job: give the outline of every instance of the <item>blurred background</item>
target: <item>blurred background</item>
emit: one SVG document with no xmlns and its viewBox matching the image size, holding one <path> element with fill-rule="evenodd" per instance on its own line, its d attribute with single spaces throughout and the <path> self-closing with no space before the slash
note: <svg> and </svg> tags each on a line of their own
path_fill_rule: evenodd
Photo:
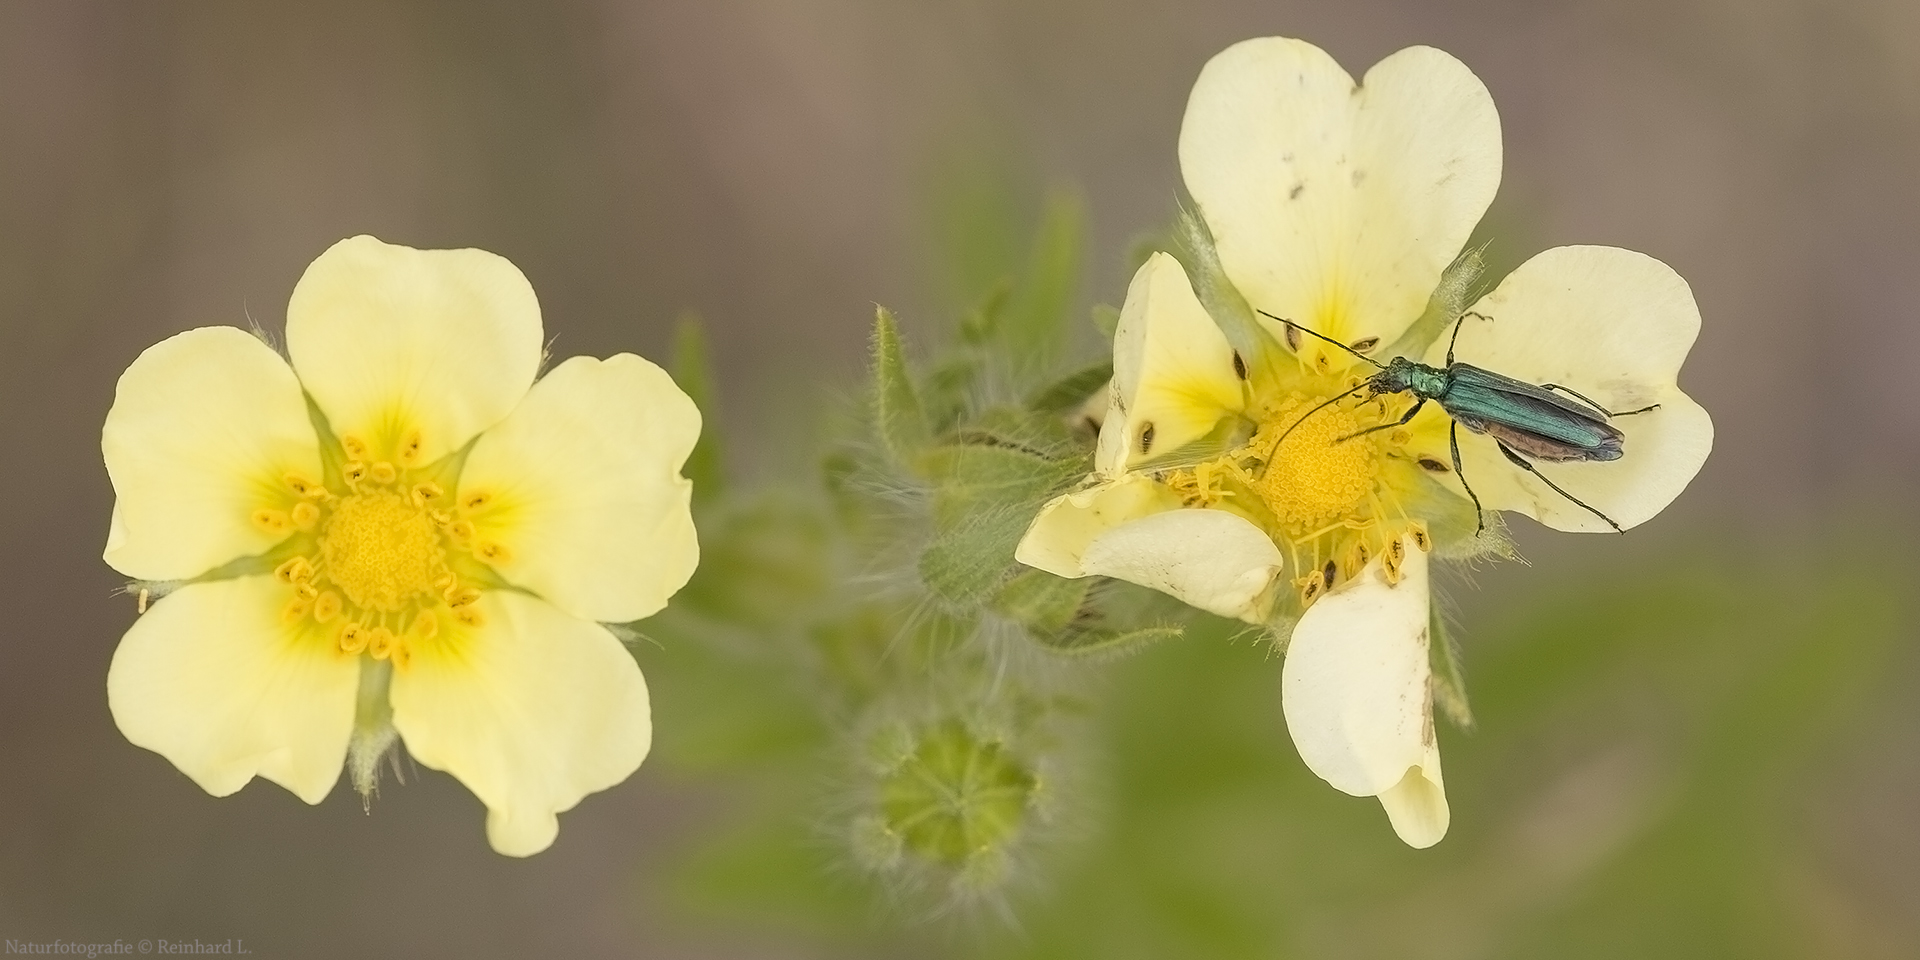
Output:
<svg viewBox="0 0 1920 960">
<path fill-rule="evenodd" d="M 1909 957 L 1920 955 L 1920 560 L 1920 375 L 1920 7 L 1906 0 L 1364 0 L 643 2 L 112 3 L 48 0 L 0 4 L 0 793 L 0 940 L 243 939 L 257 957 L 1620 957 Z M 194 325 L 280 326 L 291 286 L 319 251 L 353 233 L 424 247 L 477 246 L 509 256 L 539 291 L 554 355 L 668 352 L 676 318 L 692 310 L 707 323 L 730 471 L 747 484 L 812 483 L 820 410 L 857 390 L 874 302 L 895 307 L 911 331 L 936 331 L 979 293 L 956 245 L 982 230 L 1025 234 L 1050 187 L 1074 190 L 1087 214 L 1084 304 L 1120 301 L 1130 246 L 1168 222 L 1179 185 L 1174 145 L 1189 86 L 1206 58 L 1238 39 L 1274 33 L 1311 39 L 1355 74 L 1403 45 L 1434 44 L 1466 61 L 1490 87 L 1504 122 L 1507 172 L 1485 229 L 1497 275 L 1549 245 L 1601 242 L 1659 256 L 1692 282 L 1706 321 L 1682 382 L 1716 416 L 1717 447 L 1695 485 L 1658 520 L 1619 539 L 1517 531 L 1527 564 L 1482 568 L 1453 592 L 1480 727 L 1444 733 L 1454 830 L 1434 851 L 1401 848 L 1372 803 L 1340 796 L 1303 770 L 1280 723 L 1276 658 L 1206 630 L 1101 670 L 1100 801 L 1074 812 L 1076 844 L 977 930 L 900 917 L 735 827 L 740 809 L 807 805 L 712 764 L 677 763 L 664 718 L 655 762 L 566 815 L 556 847 L 525 862 L 488 852 L 479 803 L 448 777 L 420 769 L 384 789 L 368 815 L 344 785 L 315 810 L 266 782 L 219 801 L 117 733 L 105 706 L 105 667 L 135 610 L 100 557 L 111 499 L 97 441 L 117 376 L 145 346 Z M 674 685 L 675 650 L 639 649 L 663 718 L 700 712 Z"/>
</svg>

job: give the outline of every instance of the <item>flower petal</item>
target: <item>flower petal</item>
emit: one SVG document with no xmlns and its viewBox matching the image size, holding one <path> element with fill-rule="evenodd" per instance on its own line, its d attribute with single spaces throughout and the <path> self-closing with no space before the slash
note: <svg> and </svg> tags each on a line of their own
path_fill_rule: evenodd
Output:
<svg viewBox="0 0 1920 960">
<path fill-rule="evenodd" d="M 1493 320 L 1465 319 L 1459 333 L 1456 359 L 1535 384 L 1555 383 L 1578 391 L 1610 411 L 1628 411 L 1659 403 L 1659 409 L 1611 421 L 1625 435 L 1623 458 L 1609 462 L 1534 463 L 1540 473 L 1627 529 L 1658 514 L 1692 481 L 1712 448 L 1713 428 L 1709 414 L 1679 389 L 1675 380 L 1699 329 L 1700 317 L 1687 283 L 1661 261 L 1634 252 L 1610 247 L 1580 246 L 1546 250 L 1518 268 L 1473 308 Z M 1609 532 L 1613 527 L 1505 458 L 1491 438 L 1461 433 L 1462 459 L 1468 482 L 1486 508 L 1515 510 L 1562 531 Z M 1429 362 L 1445 362 L 1444 341 L 1428 355 Z"/>
<path fill-rule="evenodd" d="M 1223 418 L 1245 407 L 1244 367 L 1222 332 L 1203 308 L 1179 262 L 1165 253 L 1154 253 L 1135 274 L 1119 318 L 1114 339 L 1114 377 L 1110 388 L 1111 406 L 1101 430 L 1096 465 L 1101 472 L 1113 476 L 1134 463 L 1172 452 L 1212 431 Z"/>
<path fill-rule="evenodd" d="M 1431 712 L 1430 668 L 1428 657 L 1430 602 L 1427 555 L 1407 536 L 1398 584 L 1387 582 L 1384 556 L 1374 558 L 1358 577 L 1314 602 L 1299 622 L 1287 650 L 1282 679 L 1283 708 L 1293 740 L 1308 767 L 1336 788 L 1355 796 L 1379 796 L 1401 838 L 1414 847 L 1428 847 L 1446 833 L 1448 815 Z"/>
<path fill-rule="evenodd" d="M 536 383 L 512 415 L 479 437 L 460 477 L 459 504 L 483 495 L 488 504 L 465 515 L 475 524 L 476 544 L 502 548 L 491 564 L 509 581 L 538 593 L 564 610 L 585 619 L 609 622 L 634 621 L 658 612 L 691 575 L 700 556 L 690 509 L 691 482 L 679 474 L 702 427 L 699 410 L 663 369 L 633 354 L 621 354 L 604 361 L 586 357 L 571 358 Z"/>
<path fill-rule="evenodd" d="M 1092 575 L 1083 565 L 1083 556 L 1094 539 L 1106 531 L 1142 517 L 1180 508 L 1180 498 L 1163 485 L 1138 474 L 1122 476 L 1054 499 L 1042 508 L 1016 548 L 1015 560 L 1064 578 L 1074 579 Z"/>
<path fill-rule="evenodd" d="M 1218 509 L 1177 509 L 1134 520 L 1096 536 L 1085 550 L 1082 564 L 1087 574 L 1106 576 L 1158 590 L 1202 610 L 1255 623 L 1263 621 L 1271 601 L 1268 589 L 1283 567 L 1283 557 L 1269 536 L 1244 518 Z"/>
<path fill-rule="evenodd" d="M 312 805 L 324 798 L 340 774 L 352 728 L 359 677 L 358 657 L 340 653 L 330 636 L 310 620 L 290 631 L 279 619 L 293 592 L 271 576 L 253 577 L 190 584 L 158 601 L 127 631 L 114 655 L 107 678 L 108 705 L 121 732 L 134 744 L 160 753 L 210 794 L 223 796 L 236 792 L 257 774 L 277 783 Z"/>
<path fill-rule="evenodd" d="M 1238 43 L 1211 59 L 1194 85 L 1178 145 L 1185 181 L 1213 235 L 1224 270 L 1252 306 L 1307 326 L 1346 344 L 1373 337 L 1389 343 L 1420 316 L 1443 271 L 1462 247 L 1496 192 L 1501 170 L 1501 132 L 1493 101 L 1482 83 L 1457 59 L 1429 47 L 1405 48 L 1373 66 L 1359 86 L 1326 53 L 1308 43 L 1285 38 L 1261 38 Z M 1340 369 L 1352 360 L 1328 345 L 1315 343 L 1300 350 L 1309 361 L 1324 354 Z"/>
<path fill-rule="evenodd" d="M 443 629 L 433 641 L 419 643 L 405 669 L 396 667 L 391 686 L 393 721 L 412 756 L 424 765 L 451 773 L 488 807 L 487 833 L 496 852 L 525 857 L 547 848 L 558 834 L 557 814 L 573 807 L 585 795 L 620 783 L 638 767 L 651 746 L 649 697 L 641 672 L 624 646 L 601 626 L 571 616 L 540 599 L 510 590 L 487 591 L 476 603 L 484 625 Z"/>
<path fill-rule="evenodd" d="M 181 333 L 147 349 L 123 374 L 102 431 L 102 453 L 118 499 L 104 558 L 116 571 L 148 581 L 196 577 L 222 564 L 269 549 L 295 531 L 291 524 L 253 522 L 256 510 L 286 511 L 296 497 L 284 478 L 290 471 L 318 481 L 320 474 L 319 446 L 298 382 L 289 366 L 257 337 L 233 327 L 205 327 Z"/>
<path fill-rule="evenodd" d="M 541 358 L 542 325 L 537 300 L 524 275 L 506 259 L 481 250 L 417 250 L 361 236 L 336 243 L 311 264 L 294 289 L 287 313 L 288 348 L 296 372 L 337 435 L 369 443 L 371 458 L 415 467 L 434 462 L 506 416 L 532 383 Z"/>
</svg>

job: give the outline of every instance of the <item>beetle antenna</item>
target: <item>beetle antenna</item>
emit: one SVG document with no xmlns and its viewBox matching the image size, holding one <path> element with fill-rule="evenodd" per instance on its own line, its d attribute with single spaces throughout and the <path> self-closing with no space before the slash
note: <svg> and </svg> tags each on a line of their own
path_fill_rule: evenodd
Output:
<svg viewBox="0 0 1920 960">
<path fill-rule="evenodd" d="M 1347 397 L 1371 386 L 1371 380 L 1360 384 L 1317 405 L 1304 414 L 1285 430 L 1270 448 L 1262 465 L 1257 480 L 1264 478 L 1285 439 L 1307 419 L 1321 410 Z"/>
<path fill-rule="evenodd" d="M 1348 345 L 1289 320 L 1274 315 L 1264 310 L 1258 310 L 1257 312 L 1272 319 L 1338 347 L 1359 359 L 1368 363 L 1379 369 L 1385 370 L 1386 366 L 1366 356 Z"/>
</svg>

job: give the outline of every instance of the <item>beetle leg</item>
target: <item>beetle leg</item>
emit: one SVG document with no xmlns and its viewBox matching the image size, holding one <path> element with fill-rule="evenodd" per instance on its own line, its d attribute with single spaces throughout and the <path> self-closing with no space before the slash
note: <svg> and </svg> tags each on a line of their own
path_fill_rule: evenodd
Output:
<svg viewBox="0 0 1920 960">
<path fill-rule="evenodd" d="M 1495 440 L 1496 444 L 1507 459 L 1531 473 L 1564 498 L 1590 512 L 1607 523 L 1618 533 L 1624 533 L 1623 528 L 1604 513 L 1576 498 L 1544 475 L 1529 461 L 1501 441 Z"/>
<path fill-rule="evenodd" d="M 1477 524 L 1475 537 L 1484 532 L 1484 511 L 1476 495 L 1466 481 L 1463 471 L 1457 437 L 1459 422 L 1451 422 L 1449 431 L 1451 452 L 1454 471 L 1475 507 Z"/>
<path fill-rule="evenodd" d="M 1636 410 L 1620 412 L 1611 411 L 1590 398 L 1568 387 L 1552 383 L 1544 383 L 1539 385 L 1544 389 L 1561 391 L 1581 400 L 1610 418 L 1628 416 L 1652 411 L 1659 408 L 1660 404 L 1656 403 Z"/>
<path fill-rule="evenodd" d="M 1461 326 L 1467 317 L 1473 317 L 1491 322 L 1493 318 L 1476 311 L 1464 311 L 1456 320 L 1456 325 L 1449 342 L 1449 348 L 1446 359 L 1446 363 L 1450 368 L 1454 363 L 1454 349 Z"/>
<path fill-rule="evenodd" d="M 1423 397 L 1419 399 L 1414 406 L 1410 408 L 1404 416 L 1397 421 L 1368 428 L 1337 438 L 1332 442 L 1337 443 L 1343 442 L 1378 431 L 1390 429 L 1404 425 L 1410 422 L 1426 403 L 1428 399 Z"/>
</svg>

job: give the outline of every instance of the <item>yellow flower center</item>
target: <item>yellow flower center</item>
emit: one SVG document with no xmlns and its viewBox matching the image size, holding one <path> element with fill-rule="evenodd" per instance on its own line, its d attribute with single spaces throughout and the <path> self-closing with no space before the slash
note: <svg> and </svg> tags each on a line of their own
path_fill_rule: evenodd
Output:
<svg viewBox="0 0 1920 960">
<path fill-rule="evenodd" d="M 388 612 L 400 611 L 410 600 L 435 592 L 434 584 L 448 574 L 441 532 L 425 510 L 391 489 L 377 489 L 343 498 L 320 532 L 319 551 L 330 577 L 353 603 L 367 609 Z"/>
<path fill-rule="evenodd" d="M 1254 474 L 1253 488 L 1289 535 L 1300 538 L 1355 513 L 1372 491 L 1378 467 L 1380 435 L 1352 436 L 1366 428 L 1354 414 L 1335 405 L 1306 416 L 1320 401 L 1297 400 L 1285 404 L 1264 419 L 1248 447 L 1267 454 L 1265 469 Z M 1284 437 L 1284 444 L 1276 450 L 1275 446 Z"/>
<path fill-rule="evenodd" d="M 1188 506 L 1229 509 L 1262 526 L 1289 556 L 1303 609 L 1340 582 L 1352 579 L 1375 557 L 1381 557 L 1388 582 L 1397 582 L 1403 557 L 1402 533 L 1410 533 L 1421 550 L 1430 546 L 1424 522 L 1405 516 L 1397 487 L 1388 479 L 1387 460 L 1403 459 L 1409 431 L 1398 426 L 1371 430 L 1399 419 L 1392 400 L 1340 396 L 1332 386 L 1319 396 L 1296 393 L 1268 404 L 1253 435 L 1244 445 L 1222 457 L 1163 474 L 1161 478 Z"/>
<path fill-rule="evenodd" d="M 486 564 L 508 562 L 504 545 L 474 539 L 474 525 L 461 514 L 487 506 L 490 494 L 469 495 L 465 504 L 453 504 L 436 482 L 410 477 L 411 471 L 387 461 L 367 462 L 367 444 L 353 437 L 341 438 L 347 461 L 341 466 L 341 491 L 295 474 L 285 478 L 294 500 L 288 510 L 265 508 L 254 511 L 251 520 L 266 531 L 311 533 L 310 549 L 281 562 L 273 573 L 294 592 L 282 612 L 283 623 L 295 628 L 310 619 L 330 632 L 342 653 L 391 660 L 397 668 L 407 669 L 417 645 L 436 638 L 445 618 L 468 627 L 482 627 L 485 619 L 475 604 L 482 593 L 462 583 L 449 564 L 450 549 L 460 548 Z"/>
</svg>

